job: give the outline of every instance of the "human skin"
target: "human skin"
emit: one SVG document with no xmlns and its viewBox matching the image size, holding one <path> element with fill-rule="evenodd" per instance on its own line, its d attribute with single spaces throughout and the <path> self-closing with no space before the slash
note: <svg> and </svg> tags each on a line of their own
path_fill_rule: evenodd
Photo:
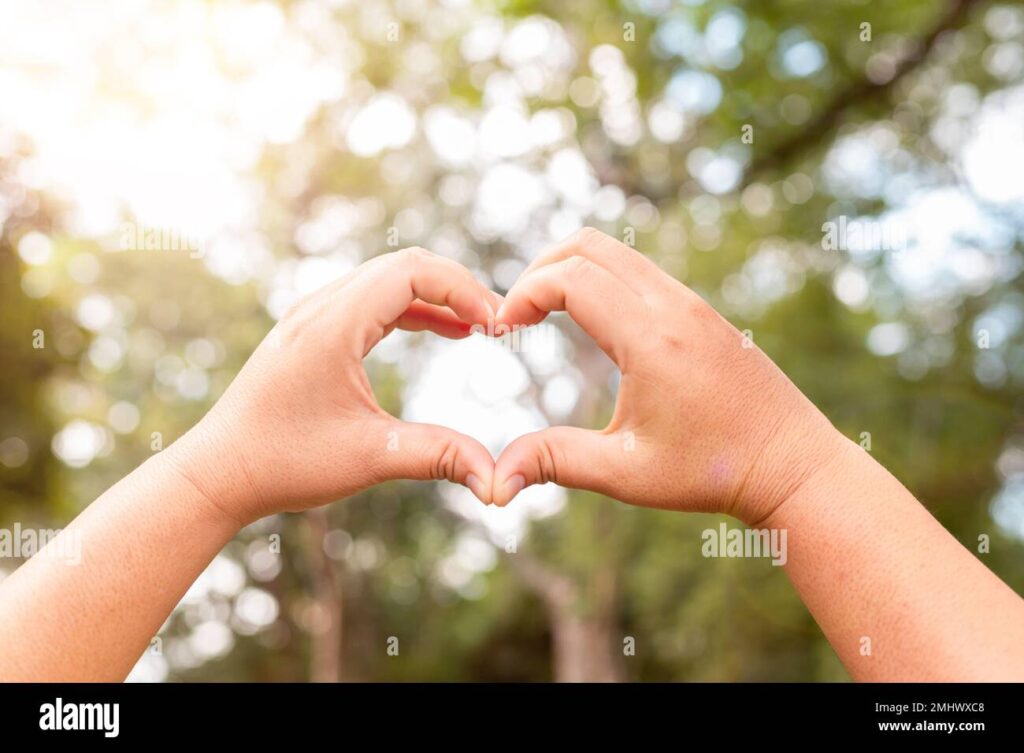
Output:
<svg viewBox="0 0 1024 753">
<path fill-rule="evenodd" d="M 595 230 L 586 229 L 536 258 L 508 293 L 496 319 L 498 328 L 533 325 L 553 311 L 566 311 L 618 365 L 622 374 L 613 419 L 603 431 L 557 426 L 517 438 L 496 460 L 492 500 L 504 506 L 526 485 L 548 482 L 595 491 L 631 504 L 676 510 L 728 513 L 755 528 L 786 529 L 788 540 L 787 574 L 853 678 L 868 681 L 1024 681 L 1024 601 L 945 530 L 897 479 L 839 432 L 761 351 L 698 296 L 637 251 Z"/>
<path fill-rule="evenodd" d="M 242 527 L 275 511 L 300 510 L 350 495 L 389 478 L 444 479 L 464 484 L 487 502 L 494 459 L 479 442 L 444 427 L 402 422 L 383 411 L 376 403 L 361 360 L 391 329 L 430 330 L 453 339 L 468 336 L 473 324 L 486 323 L 501 300 L 460 265 L 420 249 L 409 249 L 375 258 L 296 305 L 274 328 L 207 416 L 178 441 L 137 468 L 91 504 L 49 546 L 0 583 L 0 681 L 66 681 L 123 680 L 193 581 Z M 47 553 L 81 549 L 77 565 Z"/>
<path fill-rule="evenodd" d="M 596 231 L 587 230 L 538 257 L 503 300 L 485 289 L 461 266 L 417 249 L 381 256 L 300 303 L 272 330 L 210 413 L 180 440 L 136 469 L 94 502 L 61 535 L 79 540 L 82 560 L 75 566 L 38 554 L 0 584 L 0 680 L 123 680 L 193 580 L 243 526 L 265 515 L 322 504 L 391 478 L 446 479 L 468 485 L 482 501 L 506 505 L 524 486 L 549 481 L 602 493 L 629 503 L 674 510 L 728 512 L 750 525 L 788 530 L 787 573 L 853 677 L 862 680 L 1024 680 L 1024 602 L 944 530 L 898 481 L 831 425 L 770 360 L 698 297 L 639 253 Z M 516 439 L 495 462 L 477 441 L 441 427 L 402 423 L 377 407 L 361 361 L 375 343 L 395 327 L 463 337 L 475 323 L 495 332 L 498 325 L 534 324 L 553 311 L 566 310 L 619 365 L 622 375 L 613 420 L 602 432 L 559 426 Z"/>
</svg>

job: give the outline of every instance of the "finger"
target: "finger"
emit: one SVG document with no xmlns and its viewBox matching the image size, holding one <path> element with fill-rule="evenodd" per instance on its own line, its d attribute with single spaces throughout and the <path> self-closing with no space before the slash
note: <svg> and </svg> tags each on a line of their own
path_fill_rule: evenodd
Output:
<svg viewBox="0 0 1024 753">
<path fill-rule="evenodd" d="M 524 488 L 531 485 L 553 482 L 561 486 L 588 490 L 611 495 L 609 480 L 619 475 L 615 470 L 618 460 L 616 455 L 621 449 L 615 435 L 572 427 L 553 427 L 519 437 L 502 452 L 495 465 L 491 499 L 496 506 L 504 506 Z"/>
<path fill-rule="evenodd" d="M 645 255 L 612 237 L 593 228 L 585 227 L 561 242 L 543 252 L 534 259 L 523 273 L 527 274 L 536 269 L 576 256 L 584 257 L 605 268 L 637 294 L 642 295 L 663 286 L 667 280 L 675 281 Z"/>
<path fill-rule="evenodd" d="M 363 328 L 362 356 L 381 339 L 389 326 L 393 323 L 418 299 L 431 304 L 448 307 L 457 317 L 471 324 L 487 325 L 494 314 L 492 294 L 462 265 L 419 248 L 411 248 L 378 257 L 364 265 L 360 272 L 340 293 L 350 311 L 358 312 Z"/>
<path fill-rule="evenodd" d="M 448 428 L 429 424 L 410 423 L 392 419 L 387 426 L 387 448 L 380 466 L 385 479 L 392 479 L 447 480 L 467 486 L 484 504 L 491 504 L 490 492 L 493 481 L 493 459 L 488 451 L 479 441 Z"/>
<path fill-rule="evenodd" d="M 338 293 L 361 274 L 366 272 L 372 266 L 388 259 L 390 255 L 385 254 L 371 259 L 358 268 L 347 273 L 338 279 L 321 287 L 302 299 L 302 303 L 316 305 L 316 303 L 328 299 L 336 298 Z M 491 309 L 496 312 L 505 299 L 502 295 L 488 288 L 484 288 L 487 294 Z M 452 264 L 459 266 L 457 262 L 449 260 Z"/>
<path fill-rule="evenodd" d="M 490 296 L 490 304 L 493 311 L 497 312 L 504 302 L 504 296 L 492 290 L 488 289 L 487 291 Z"/>
<path fill-rule="evenodd" d="M 631 349 L 642 336 L 649 316 L 645 305 L 641 299 L 604 268 L 578 255 L 540 268 L 519 278 L 507 295 L 498 317 L 498 323 L 511 326 L 537 324 L 553 311 L 566 311 L 616 363 L 624 374 L 626 358 Z"/>
<path fill-rule="evenodd" d="M 467 337 L 472 331 L 472 325 L 456 316 L 450 309 L 419 301 L 414 301 L 399 318 L 385 329 L 385 335 L 396 328 L 408 331 L 431 331 L 441 336 L 453 339 L 459 339 Z"/>
</svg>

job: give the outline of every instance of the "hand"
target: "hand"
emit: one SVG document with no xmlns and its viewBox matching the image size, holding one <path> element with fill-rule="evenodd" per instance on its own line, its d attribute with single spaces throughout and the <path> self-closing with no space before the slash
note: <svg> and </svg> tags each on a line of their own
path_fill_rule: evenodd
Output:
<svg viewBox="0 0 1024 753">
<path fill-rule="evenodd" d="M 483 287 L 464 266 L 415 247 L 373 258 L 342 279 L 309 296 L 292 308 L 259 346 L 220 400 L 196 427 L 167 450 L 169 460 L 211 502 L 242 525 L 274 512 L 307 508 L 350 495 L 387 479 L 446 479 L 466 485 L 483 501 L 488 503 L 494 462 L 490 454 L 478 441 L 444 427 L 401 422 L 378 406 L 361 360 L 393 328 L 430 331 L 451 338 L 467 337 L 473 324 L 486 324 L 502 298 Z"/>
<path fill-rule="evenodd" d="M 635 250 L 589 227 L 536 259 L 513 286 L 497 314 L 497 325 L 533 325 L 553 311 L 566 311 L 616 363 L 622 372 L 613 419 L 602 432 L 559 426 L 523 436 L 508 446 L 495 463 L 493 503 L 504 506 L 526 485 L 552 481 L 560 485 L 591 490 L 636 505 L 683 510 L 730 513 L 749 523 L 761 522 L 847 441 L 758 348 L 712 309 L 706 302 Z"/>
</svg>

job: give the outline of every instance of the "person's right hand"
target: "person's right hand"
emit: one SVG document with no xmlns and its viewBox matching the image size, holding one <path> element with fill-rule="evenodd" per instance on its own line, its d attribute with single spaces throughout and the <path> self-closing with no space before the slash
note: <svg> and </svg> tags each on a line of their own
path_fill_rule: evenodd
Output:
<svg viewBox="0 0 1024 753">
<path fill-rule="evenodd" d="M 535 325 L 553 311 L 566 311 L 617 364 L 622 374 L 613 419 L 603 431 L 558 426 L 520 437 L 508 446 L 496 462 L 492 495 L 494 503 L 505 506 L 524 486 L 552 481 L 564 486 L 587 489 L 637 505 L 693 511 L 730 513 L 751 524 L 765 519 L 847 442 L 765 354 L 698 296 L 637 251 L 589 227 L 538 257 L 514 284 L 498 312 L 497 326 Z"/>
<path fill-rule="evenodd" d="M 444 479 L 466 485 L 484 502 L 488 502 L 494 460 L 485 447 L 474 439 L 445 427 L 403 422 L 385 412 L 376 401 L 361 361 L 377 342 L 394 329 L 429 330 L 452 339 L 469 336 L 472 325 L 486 324 L 502 299 L 478 282 L 464 266 L 417 247 L 376 257 L 296 304 L 261 344 L 215 406 L 199 424 L 165 451 L 167 459 L 213 504 L 241 525 L 275 512 L 307 508 L 350 495 L 388 479 Z"/>
</svg>

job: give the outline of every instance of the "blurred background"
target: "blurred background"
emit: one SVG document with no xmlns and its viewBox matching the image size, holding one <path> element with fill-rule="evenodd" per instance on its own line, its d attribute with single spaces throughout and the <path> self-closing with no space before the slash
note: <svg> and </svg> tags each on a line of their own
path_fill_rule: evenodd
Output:
<svg viewBox="0 0 1024 753">
<path fill-rule="evenodd" d="M 961 542 L 1018 592 L 1024 592 L 1024 11 L 1020 5 L 971 1 L 842 2 L 386 0 L 0 2 L 0 527 L 62 527 L 109 485 L 186 431 L 212 404 L 288 304 L 377 254 L 416 243 L 461 262 L 503 292 L 540 248 L 589 223 L 635 246 L 703 296 L 766 351 L 838 426 L 896 474 Z M 130 676 L 137 681 L 263 680 L 845 680 L 846 674 L 780 569 L 765 559 L 704 559 L 700 532 L 726 519 L 643 510 L 549 485 L 530 489 L 505 510 L 486 509 L 454 484 L 395 482 L 308 514 L 273 516 L 245 529 L 196 582 Z M 381 405 L 407 419 L 444 423 L 479 438 L 496 454 L 517 435 L 553 423 L 602 427 L 613 405 L 616 369 L 575 327 L 559 316 L 516 348 L 477 336 L 460 343 L 396 332 L 366 362 Z M 0 559 L 0 578 L 20 562 Z"/>
</svg>

